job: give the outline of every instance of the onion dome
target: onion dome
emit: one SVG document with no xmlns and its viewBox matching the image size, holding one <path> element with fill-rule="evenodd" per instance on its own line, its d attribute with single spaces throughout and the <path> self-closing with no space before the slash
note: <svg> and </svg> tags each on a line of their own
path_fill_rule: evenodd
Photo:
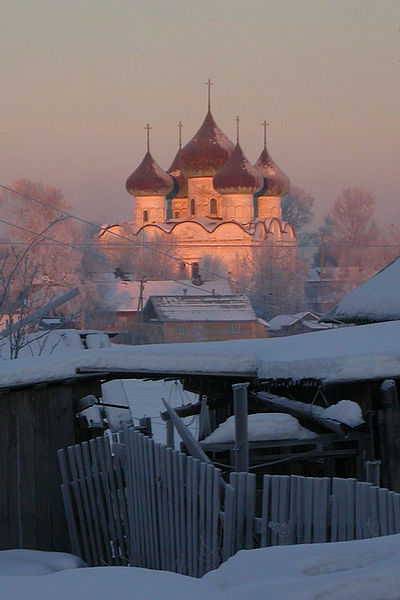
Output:
<svg viewBox="0 0 400 600">
<path fill-rule="evenodd" d="M 200 128 L 191 140 L 183 147 L 181 157 L 181 168 L 184 175 L 188 178 L 192 177 L 213 176 L 224 164 L 232 153 L 234 148 L 233 144 L 225 135 L 217 125 L 209 109 L 205 118 Z"/>
<path fill-rule="evenodd" d="M 267 150 L 265 145 L 263 150 L 255 164 L 256 169 L 262 174 L 265 180 L 265 188 L 262 193 L 262 195 L 269 196 L 281 196 L 288 193 L 290 189 L 290 180 L 282 170 L 274 163 Z"/>
<path fill-rule="evenodd" d="M 165 196 L 172 191 L 174 183 L 172 177 L 159 166 L 152 156 L 148 149 L 142 161 L 135 171 L 129 176 L 126 182 L 126 188 L 127 192 L 134 196 Z"/>
<path fill-rule="evenodd" d="M 188 191 L 187 184 L 187 180 L 183 174 L 181 168 L 181 164 L 182 148 L 180 147 L 177 152 L 175 157 L 171 165 L 167 171 L 173 178 L 176 183 L 176 193 L 174 193 L 174 198 L 182 198 L 187 197 Z"/>
<path fill-rule="evenodd" d="M 254 194 L 260 191 L 263 187 L 264 183 L 263 178 L 259 171 L 249 162 L 243 153 L 239 143 L 237 143 L 236 147 L 227 161 L 219 170 L 213 178 L 213 184 L 216 191 L 221 194 Z"/>
</svg>

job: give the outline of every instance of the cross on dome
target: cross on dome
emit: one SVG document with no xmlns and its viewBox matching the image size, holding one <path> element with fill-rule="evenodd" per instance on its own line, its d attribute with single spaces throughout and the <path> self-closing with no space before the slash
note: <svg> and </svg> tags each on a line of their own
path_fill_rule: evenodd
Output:
<svg viewBox="0 0 400 600">
<path fill-rule="evenodd" d="M 147 124 L 144 129 L 147 130 L 147 150 L 149 153 L 150 149 L 150 131 L 152 128 L 148 123 Z"/>
<path fill-rule="evenodd" d="M 179 134 L 179 149 L 181 149 L 182 145 L 182 131 L 183 125 L 181 121 L 180 120 L 178 124 Z"/>
<path fill-rule="evenodd" d="M 237 145 L 239 142 L 239 127 L 240 119 L 238 115 L 235 120 L 236 122 L 236 139 Z"/>
<path fill-rule="evenodd" d="M 206 84 L 208 88 L 208 110 L 210 110 L 211 102 L 211 85 L 213 85 L 210 78 L 209 78 L 206 83 Z"/>
<path fill-rule="evenodd" d="M 263 126 L 264 130 L 264 149 L 266 149 L 266 136 L 267 126 L 269 126 L 265 119 L 261 124 Z"/>
</svg>

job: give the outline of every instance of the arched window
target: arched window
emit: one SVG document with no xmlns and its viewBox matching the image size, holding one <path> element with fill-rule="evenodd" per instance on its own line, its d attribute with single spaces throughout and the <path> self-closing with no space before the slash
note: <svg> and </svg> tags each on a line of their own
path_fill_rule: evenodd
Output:
<svg viewBox="0 0 400 600">
<path fill-rule="evenodd" d="M 148 221 L 148 212 L 149 211 L 145 210 L 143 212 L 143 221 L 146 222 Z"/>
<path fill-rule="evenodd" d="M 179 211 L 175 211 L 174 214 L 174 218 L 177 219 L 179 218 Z"/>
<path fill-rule="evenodd" d="M 195 215 L 195 200 L 192 198 L 190 201 L 190 213 L 192 216 Z"/>
<path fill-rule="evenodd" d="M 212 215 L 216 215 L 217 213 L 217 202 L 215 198 L 211 198 L 210 201 L 210 214 Z"/>
</svg>

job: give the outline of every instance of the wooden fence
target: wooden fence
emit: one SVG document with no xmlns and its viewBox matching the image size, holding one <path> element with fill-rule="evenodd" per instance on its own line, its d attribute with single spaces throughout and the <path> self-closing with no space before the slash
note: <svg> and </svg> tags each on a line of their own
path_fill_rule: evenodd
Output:
<svg viewBox="0 0 400 600">
<path fill-rule="evenodd" d="M 280 545 L 361 539 L 400 532 L 400 494 L 355 479 L 319 478 L 296 476 L 263 475 L 261 489 L 256 489 L 256 475 L 246 473 L 232 473 L 227 484 L 218 468 L 157 443 L 131 428 L 125 430 L 121 437 L 114 436 L 112 446 L 108 437 L 100 438 L 58 451 L 63 482 L 62 490 L 71 538 L 72 551 L 92 565 L 129 565 L 167 570 L 198 577 L 213 569 L 241 549 Z"/>
</svg>

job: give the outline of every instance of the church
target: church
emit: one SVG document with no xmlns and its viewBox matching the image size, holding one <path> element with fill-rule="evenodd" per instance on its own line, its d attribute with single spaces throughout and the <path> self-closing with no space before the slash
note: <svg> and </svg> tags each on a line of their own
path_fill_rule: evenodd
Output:
<svg viewBox="0 0 400 600">
<path fill-rule="evenodd" d="M 272 159 L 267 149 L 266 138 L 266 124 L 264 120 L 264 146 L 256 163 L 252 165 L 245 156 L 239 141 L 239 118 L 237 117 L 237 129 L 236 144 L 232 143 L 215 122 L 210 105 L 210 82 L 208 82 L 208 111 L 202 124 L 193 137 L 182 148 L 181 137 L 182 124 L 179 123 L 179 149 L 166 172 L 151 155 L 149 134 L 151 127 L 147 125 L 147 150 L 141 163 L 126 180 L 126 191 L 134 197 L 134 217 L 133 222 L 102 226 L 98 241 L 108 247 L 119 236 L 128 237 L 139 244 L 170 248 L 170 252 L 180 259 L 183 270 L 194 263 L 201 264 L 206 257 L 222 261 L 227 271 L 235 276 L 241 267 L 253 259 L 257 250 L 266 247 L 295 246 L 295 235 L 291 224 L 282 220 L 281 207 L 281 197 L 290 191 L 290 180 Z"/>
</svg>

